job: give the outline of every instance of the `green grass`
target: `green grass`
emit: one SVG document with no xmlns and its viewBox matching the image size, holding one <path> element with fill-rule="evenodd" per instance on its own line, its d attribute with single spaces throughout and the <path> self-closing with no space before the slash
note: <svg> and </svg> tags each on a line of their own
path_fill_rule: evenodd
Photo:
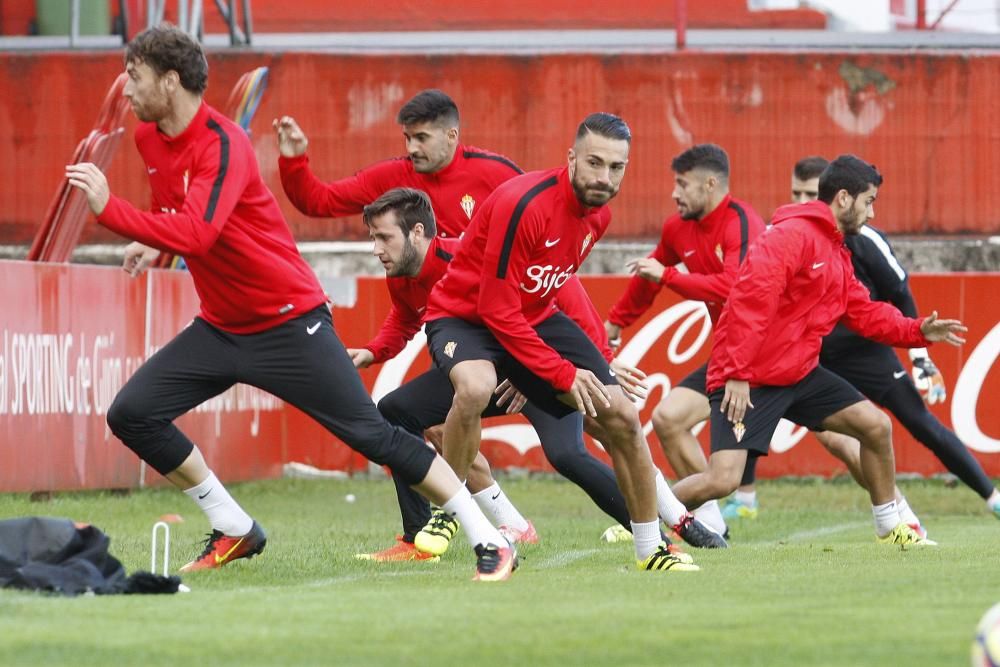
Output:
<svg viewBox="0 0 1000 667">
<path fill-rule="evenodd" d="M 900 483 L 940 548 L 902 550 L 875 544 L 867 498 L 851 483 L 761 482 L 762 515 L 754 521 L 733 522 L 732 549 L 693 552 L 702 572 L 671 574 L 636 572 L 631 545 L 605 545 L 597 538 L 610 523 L 579 490 L 564 481 L 542 478 L 504 480 L 504 488 L 539 529 L 541 544 L 522 548 L 522 568 L 503 584 L 473 584 L 473 558 L 462 537 L 439 563 L 370 564 L 353 560 L 353 553 L 388 546 L 399 522 L 390 483 L 383 480 L 316 481 L 284 480 L 235 485 L 230 490 L 270 533 L 264 556 L 184 578 L 194 591 L 187 595 L 64 598 L 0 590 L 0 665 L 432 665 L 874 665 L 965 665 L 976 620 L 1000 598 L 996 548 L 1000 526 L 970 491 L 933 482 Z M 177 512 L 188 520 L 172 527 L 172 568 L 196 554 L 206 525 L 194 505 L 174 490 L 149 490 L 122 496 L 100 493 L 61 494 L 46 502 L 32 502 L 24 495 L 0 495 L 0 518 L 28 515 L 64 516 L 93 523 L 112 536 L 112 550 L 130 570 L 149 568 L 150 528 L 160 515 Z M 348 492 L 358 497 L 352 505 L 343 500 Z"/>
</svg>

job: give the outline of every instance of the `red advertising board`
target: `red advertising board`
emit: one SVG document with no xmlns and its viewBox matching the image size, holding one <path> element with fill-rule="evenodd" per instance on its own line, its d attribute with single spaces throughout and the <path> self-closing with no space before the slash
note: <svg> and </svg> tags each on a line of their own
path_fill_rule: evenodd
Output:
<svg viewBox="0 0 1000 667">
<path fill-rule="evenodd" d="M 930 408 L 943 423 L 955 429 L 992 476 L 1000 475 L 1000 414 L 990 409 L 992 397 L 1000 395 L 1000 375 L 992 370 L 1000 349 L 1000 307 L 990 295 L 1000 288 L 1000 274 L 948 274 L 911 276 L 912 288 L 923 313 L 937 308 L 942 317 L 961 318 L 969 327 L 968 342 L 962 349 L 940 344 L 931 348 L 931 355 L 945 377 L 949 393 L 948 401 Z M 702 305 L 684 300 L 665 289 L 647 314 L 626 330 L 619 355 L 648 373 L 649 398 L 639 406 L 642 423 L 656 461 L 669 476 L 673 474 L 659 449 L 650 421 L 653 407 L 670 388 L 707 359 L 711 339 L 710 322 Z M 759 462 L 758 474 L 763 477 L 790 475 L 833 475 L 845 472 L 843 465 L 824 450 L 810 433 L 785 421 L 772 442 L 772 454 Z M 492 419 L 484 423 L 483 450 L 494 466 L 552 470 L 544 460 L 534 431 L 521 417 Z M 335 321 L 346 346 L 362 346 L 374 334 L 390 304 L 382 280 L 362 278 L 358 285 L 358 305 L 348 309 L 334 308 Z M 381 367 L 364 370 L 362 375 L 376 398 L 429 366 L 421 334 L 397 359 Z M 898 471 L 927 475 L 944 472 L 942 464 L 924 447 L 915 441 L 899 424 L 894 422 L 894 438 Z M 582 280 L 600 313 L 606 313 L 624 289 L 626 278 L 586 276 Z M 699 439 L 707 446 L 707 431 L 699 430 Z M 905 351 L 901 352 L 905 368 L 910 368 Z M 593 451 L 603 454 L 591 441 Z"/>
<path fill-rule="evenodd" d="M 0 275 L 6 298 L 0 314 L 0 492 L 119 487 L 161 482 L 160 475 L 148 470 L 108 430 L 104 417 L 116 393 L 142 361 L 188 324 L 197 311 L 197 298 L 186 273 L 156 270 L 135 281 L 116 268 L 0 261 Z M 970 328 L 965 347 L 934 346 L 930 353 L 945 376 L 950 397 L 931 409 L 965 441 L 992 477 L 1000 475 L 1000 414 L 991 409 L 992 398 L 1000 394 L 1000 374 L 993 372 L 1000 349 L 1000 310 L 994 295 L 1000 291 L 1000 274 L 914 275 L 911 283 L 923 313 L 936 308 L 944 316 L 961 318 Z M 277 476 L 284 462 L 297 461 L 328 469 L 361 470 L 367 463 L 296 409 L 257 389 L 238 385 L 179 419 L 178 424 L 202 449 L 213 468 L 227 481 Z M 649 373 L 650 395 L 639 411 L 656 460 L 670 476 L 649 425 L 652 407 L 671 386 L 708 357 L 710 325 L 700 304 L 683 301 L 665 289 L 649 313 L 627 330 L 620 354 Z M 761 476 L 838 474 L 842 466 L 822 450 L 812 436 L 787 423 L 776 435 L 772 452 L 758 467 Z M 496 467 L 549 470 L 533 431 L 520 416 L 484 422 L 484 451 Z M 390 306 L 383 279 L 359 278 L 355 305 L 333 308 L 336 326 L 346 346 L 361 346 L 376 332 Z M 393 361 L 361 373 L 376 399 L 429 366 L 421 335 Z M 898 470 L 928 475 L 944 471 L 940 463 L 897 424 L 894 431 Z M 584 283 L 600 312 L 606 312 L 625 286 L 625 277 L 584 277 Z"/>
</svg>

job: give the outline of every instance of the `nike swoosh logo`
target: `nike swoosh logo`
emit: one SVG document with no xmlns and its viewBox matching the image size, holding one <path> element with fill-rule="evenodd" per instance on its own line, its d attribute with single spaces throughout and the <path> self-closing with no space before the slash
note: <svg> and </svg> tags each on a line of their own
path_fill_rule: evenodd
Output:
<svg viewBox="0 0 1000 667">
<path fill-rule="evenodd" d="M 904 370 L 905 371 L 894 372 L 892 376 L 896 379 L 900 379 L 906 376 L 907 372 Z"/>
<path fill-rule="evenodd" d="M 147 168 L 147 173 L 151 175 L 156 173 L 157 172 L 157 168 L 153 167 L 149 167 L 151 168 Z"/>
<path fill-rule="evenodd" d="M 551 241 L 545 241 L 545 247 L 549 248 L 555 246 L 561 239 L 561 237 Z"/>
<path fill-rule="evenodd" d="M 426 309 L 426 307 L 424 306 L 417 308 L 417 312 L 420 313 L 424 312 Z"/>
<path fill-rule="evenodd" d="M 202 495 L 198 495 L 198 499 L 200 500 L 205 498 L 210 494 L 213 489 L 209 489 L 206 493 Z"/>
<path fill-rule="evenodd" d="M 321 324 L 321 322 L 318 322 L 314 324 L 314 325 L 306 327 L 307 334 L 312 335 L 317 331 Z"/>
<path fill-rule="evenodd" d="M 499 492 L 497 494 L 492 496 L 492 500 L 497 500 L 499 497 L 501 492 L 497 491 Z"/>
<path fill-rule="evenodd" d="M 690 251 L 685 251 L 683 254 L 684 257 L 688 257 L 692 255 L 697 251 L 694 250 L 688 250 Z"/>
<path fill-rule="evenodd" d="M 823 266 L 826 262 L 817 262 L 819 263 L 814 263 L 811 268 L 814 270 L 819 268 Z"/>
<path fill-rule="evenodd" d="M 214 556 L 217 565 L 221 565 L 225 563 L 228 559 L 231 554 L 241 545 L 245 538 L 240 538 L 228 551 L 221 555 L 220 556 L 217 552 Z"/>
</svg>

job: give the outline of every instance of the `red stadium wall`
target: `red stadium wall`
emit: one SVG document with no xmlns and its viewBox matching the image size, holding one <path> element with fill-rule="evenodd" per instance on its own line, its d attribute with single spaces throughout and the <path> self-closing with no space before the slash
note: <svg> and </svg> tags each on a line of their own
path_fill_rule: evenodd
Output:
<svg viewBox="0 0 1000 667">
<path fill-rule="evenodd" d="M 143 470 L 137 459 L 106 429 L 104 416 L 115 394 L 146 356 L 164 344 L 197 312 L 197 300 L 187 274 L 158 271 L 134 281 L 118 269 L 0 261 L 0 279 L 7 297 L 0 313 L 0 491 L 19 491 L 122 487 L 163 482 L 155 472 Z M 947 403 L 931 408 L 945 423 L 953 426 L 993 477 L 1000 475 L 1000 413 L 991 409 L 1000 390 L 1000 374 L 992 372 L 1000 351 L 1000 311 L 993 296 L 1000 290 L 1000 274 L 914 276 L 913 289 L 925 312 L 938 307 L 944 315 L 959 317 L 969 325 L 968 345 L 960 349 L 936 346 L 931 354 L 945 376 L 950 395 Z M 240 385 L 178 420 L 179 425 L 201 448 L 222 479 L 237 480 L 278 476 L 283 462 L 298 461 L 329 469 L 365 470 L 366 462 L 298 411 L 258 391 Z M 665 390 L 706 359 L 708 324 L 700 306 L 665 293 L 650 313 L 629 329 L 621 354 L 650 373 L 651 396 L 639 410 L 658 463 L 665 465 L 649 425 L 652 407 Z M 812 436 L 788 429 L 775 437 L 773 453 L 758 466 L 761 476 L 838 474 L 843 468 L 820 448 Z M 533 432 L 519 416 L 486 423 L 483 449 L 495 466 L 548 470 Z M 359 279 L 357 305 L 334 309 L 335 323 L 346 346 L 367 343 L 390 306 L 382 279 Z M 377 398 L 429 366 L 426 354 L 419 340 L 391 363 L 361 372 L 366 384 Z M 897 426 L 895 433 L 898 470 L 926 474 L 942 472 L 941 464 Z M 584 277 L 584 282 L 599 310 L 605 313 L 626 284 L 623 277 Z"/>
<path fill-rule="evenodd" d="M 674 25 L 675 3 L 671 0 L 632 0 L 625 12 L 609 12 L 607 5 L 566 0 L 511 0 L 504 3 L 462 0 L 395 0 L 392 4 L 338 0 L 296 0 L 293 12 L 285 0 L 255 0 L 251 3 L 254 32 L 324 32 L 440 30 L 669 28 Z M 769 11 L 749 11 L 746 0 L 714 0 L 710 2 L 687 2 L 688 25 L 693 28 L 825 28 L 827 18 L 819 11 L 804 9 Z M 36 14 L 36 0 L 1 0 L 0 5 L 0 34 L 24 35 Z M 206 32 L 219 33 L 228 31 L 213 4 L 209 1 L 205 6 Z M 129 13 L 138 25 L 146 25 L 146 2 L 137 0 L 128 0 Z M 166 18 L 176 20 L 176 3 L 168 3 Z M 118 0 L 107 0 L 109 13 L 118 13 Z"/>
<path fill-rule="evenodd" d="M 507 154 L 529 170 L 562 163 L 576 123 L 589 111 L 604 109 L 622 114 L 633 127 L 636 142 L 610 234 L 617 238 L 655 237 L 665 214 L 672 211 L 669 159 L 694 142 L 715 141 L 732 155 L 732 189 L 766 216 L 788 196 L 790 166 L 803 155 L 854 152 L 878 164 L 887 178 L 877 206 L 879 226 L 892 233 L 1000 233 L 1000 171 L 991 163 L 1000 150 L 992 109 L 1000 108 L 1000 54 L 976 53 L 837 54 L 825 53 L 671 53 L 646 55 L 434 56 L 224 52 L 210 55 L 212 77 L 207 100 L 220 107 L 242 72 L 263 64 L 271 67 L 270 84 L 251 128 L 261 167 L 300 240 L 361 238 L 359 220 L 309 220 L 297 213 L 280 192 L 271 119 L 284 113 L 295 116 L 310 137 L 313 166 L 321 177 L 334 179 L 403 150 L 394 115 L 400 104 L 423 87 L 438 86 L 452 93 L 462 110 L 464 141 Z M 120 53 L 37 55 L 0 53 L 0 117 L 8 129 L 0 140 L 0 243 L 29 243 L 77 142 L 88 133 L 105 92 L 122 67 Z M 131 141 L 125 142 L 108 173 L 113 191 L 141 204 L 149 199 L 144 170 Z M 114 238 L 93 226 L 82 241 L 93 242 Z"/>
</svg>

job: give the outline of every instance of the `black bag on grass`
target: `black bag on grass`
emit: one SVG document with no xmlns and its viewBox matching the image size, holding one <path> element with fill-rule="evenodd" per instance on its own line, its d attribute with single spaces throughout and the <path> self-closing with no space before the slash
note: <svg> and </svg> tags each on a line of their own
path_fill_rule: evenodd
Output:
<svg viewBox="0 0 1000 667">
<path fill-rule="evenodd" d="M 71 596 L 89 592 L 98 594 L 139 593 L 176 593 L 180 582 L 179 577 L 165 577 L 138 571 L 128 578 L 122 563 L 108 552 L 110 540 L 102 531 L 92 525 L 76 523 L 71 520 L 45 517 L 24 517 L 0 522 L 0 587 L 51 592 Z"/>
</svg>

